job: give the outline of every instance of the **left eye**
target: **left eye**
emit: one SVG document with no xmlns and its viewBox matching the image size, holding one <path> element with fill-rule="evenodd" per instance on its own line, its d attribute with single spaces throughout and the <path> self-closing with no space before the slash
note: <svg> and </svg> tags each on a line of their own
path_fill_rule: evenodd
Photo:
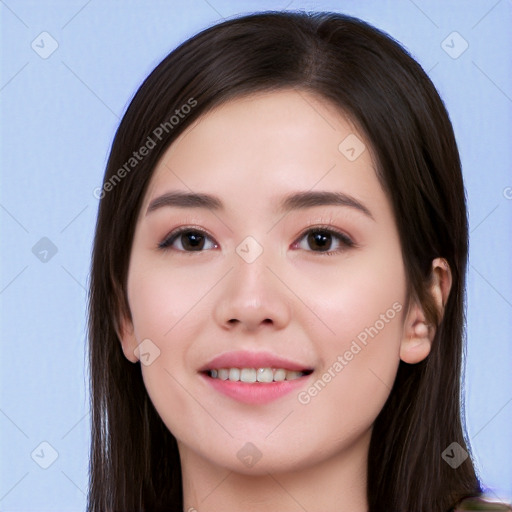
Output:
<svg viewBox="0 0 512 512">
<path fill-rule="evenodd" d="M 346 248 L 354 246 L 354 242 L 347 236 L 342 233 L 329 229 L 321 228 L 316 228 L 308 231 L 302 235 L 298 242 L 294 243 L 294 247 L 315 252 L 326 253 L 330 253 L 339 252 Z"/>
<path fill-rule="evenodd" d="M 189 229 L 183 229 L 170 234 L 167 238 L 160 243 L 158 247 L 162 249 L 172 248 L 179 251 L 190 252 L 197 252 L 205 250 L 213 249 L 217 247 L 216 243 L 212 241 L 208 235 L 202 231 L 188 228 Z"/>
</svg>

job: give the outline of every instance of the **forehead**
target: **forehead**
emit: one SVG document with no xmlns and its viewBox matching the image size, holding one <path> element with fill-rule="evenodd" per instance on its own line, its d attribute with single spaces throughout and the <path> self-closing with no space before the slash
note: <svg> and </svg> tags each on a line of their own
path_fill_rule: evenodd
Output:
<svg viewBox="0 0 512 512">
<path fill-rule="evenodd" d="M 224 203 L 247 207 L 275 204 L 278 197 L 290 192 L 317 189 L 345 192 L 371 203 L 386 200 L 377 178 L 370 144 L 338 107 L 317 95 L 301 90 L 292 89 L 253 94 L 228 101 L 203 115 L 171 144 L 157 165 L 148 190 L 143 208 L 157 195 L 172 189 L 190 192 L 207 192 L 223 198 Z"/>
</svg>

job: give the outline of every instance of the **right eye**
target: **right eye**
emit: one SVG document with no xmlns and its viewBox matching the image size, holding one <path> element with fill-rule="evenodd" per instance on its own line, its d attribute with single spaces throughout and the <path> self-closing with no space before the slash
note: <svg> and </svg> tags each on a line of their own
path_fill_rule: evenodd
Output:
<svg viewBox="0 0 512 512">
<path fill-rule="evenodd" d="M 204 231 L 190 228 L 179 228 L 168 235 L 163 241 L 158 244 L 158 248 L 164 250 L 170 249 L 185 252 L 200 252 L 217 248 L 218 246 Z"/>
</svg>

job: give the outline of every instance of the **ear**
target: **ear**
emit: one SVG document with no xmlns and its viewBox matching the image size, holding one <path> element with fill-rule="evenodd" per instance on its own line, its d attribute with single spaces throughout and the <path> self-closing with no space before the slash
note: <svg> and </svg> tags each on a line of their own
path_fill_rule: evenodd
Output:
<svg viewBox="0 0 512 512">
<path fill-rule="evenodd" d="M 400 359 L 405 362 L 411 364 L 415 364 L 425 359 L 429 354 L 431 349 L 437 326 L 427 323 L 425 314 L 421 305 L 416 300 L 410 308 L 405 321 L 404 333 L 400 348 Z M 452 279 L 450 268 L 445 259 L 441 258 L 437 258 L 432 261 L 432 280 L 429 292 L 431 293 L 438 311 L 440 322 L 443 317 L 445 306 L 451 289 Z"/>
<path fill-rule="evenodd" d="M 120 341 L 124 355 L 130 362 L 135 363 L 140 360 L 138 356 L 139 352 L 137 349 L 138 343 L 135 334 L 133 324 L 126 314 L 120 314 L 119 316 L 120 320 L 115 322 L 116 328 L 116 332 Z"/>
</svg>

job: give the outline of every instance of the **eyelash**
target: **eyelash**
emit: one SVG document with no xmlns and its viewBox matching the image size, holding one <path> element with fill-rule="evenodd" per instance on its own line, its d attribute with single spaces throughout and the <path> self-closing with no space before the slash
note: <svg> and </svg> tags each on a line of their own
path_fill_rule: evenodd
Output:
<svg viewBox="0 0 512 512">
<path fill-rule="evenodd" d="M 301 234 L 291 246 L 297 246 L 308 234 L 318 232 L 331 235 L 340 242 L 343 247 L 334 250 L 324 251 L 306 251 L 325 256 L 330 256 L 341 253 L 350 248 L 357 247 L 356 243 L 351 240 L 346 234 L 331 227 L 332 226 L 318 226 L 310 227 L 305 230 Z M 181 234 L 189 232 L 205 236 L 213 241 L 214 239 L 207 232 L 202 229 L 197 228 L 193 226 L 186 226 L 175 230 L 167 235 L 164 240 L 158 244 L 158 249 L 165 251 L 173 250 L 171 246 L 179 237 Z M 204 252 L 204 250 L 198 251 L 189 251 L 176 249 L 176 251 L 190 255 L 197 253 Z M 218 243 L 214 242 L 214 246 L 218 247 Z"/>
</svg>

